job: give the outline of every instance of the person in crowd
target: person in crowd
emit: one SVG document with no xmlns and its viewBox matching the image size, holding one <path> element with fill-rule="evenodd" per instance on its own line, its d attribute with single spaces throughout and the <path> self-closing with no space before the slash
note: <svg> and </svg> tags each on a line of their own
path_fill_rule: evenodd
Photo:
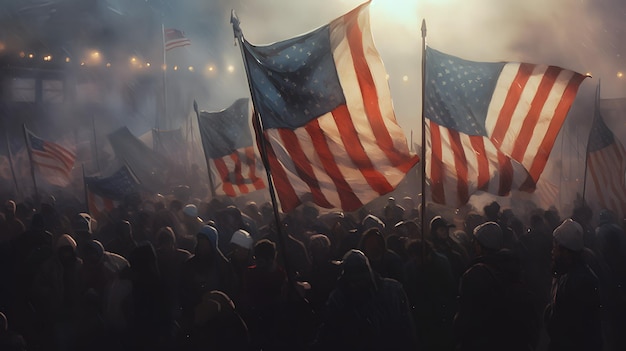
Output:
<svg viewBox="0 0 626 351">
<path fill-rule="evenodd" d="M 554 273 L 552 288 L 552 299 L 546 309 L 544 317 L 549 341 L 549 351 L 568 350 L 602 350 L 601 305 L 598 278 L 585 262 L 582 254 L 584 247 L 584 239 L 583 226 L 571 219 L 567 219 L 553 231 L 553 241 L 552 258 Z"/>
<path fill-rule="evenodd" d="M 25 231 L 26 227 L 22 221 L 16 217 L 16 203 L 12 200 L 7 200 L 3 209 L 4 221 L 0 227 L 0 243 L 10 241 L 16 238 Z"/>
<path fill-rule="evenodd" d="M 411 314 L 407 298 L 401 284 L 395 280 L 381 277 L 370 268 L 368 257 L 360 250 L 351 250 L 344 255 L 341 265 L 342 271 L 336 287 L 332 292 L 327 303 L 327 313 L 314 341 L 311 350 L 327 350 L 331 349 L 342 350 L 417 350 L 417 342 L 414 323 Z"/>
<path fill-rule="evenodd" d="M 600 212 L 599 226 L 595 229 L 594 252 L 604 268 L 604 283 L 601 287 L 601 291 L 604 319 L 603 329 L 608 350 L 617 350 L 626 344 L 626 336 L 623 332 L 626 328 L 626 237 L 624 231 L 617 221 L 617 217 L 612 211 L 605 209 Z"/>
<path fill-rule="evenodd" d="M 0 350 L 9 351 L 27 351 L 27 343 L 22 335 L 10 329 L 9 328 L 8 320 L 6 316 L 3 312 L 0 312 Z"/>
<path fill-rule="evenodd" d="M 364 232 L 358 247 L 367 257 L 369 261 L 371 269 L 378 273 L 382 278 L 391 278 L 402 283 L 404 276 L 403 263 L 401 257 L 396 253 L 388 249 L 383 234 L 378 228 L 374 227 L 369 229 Z"/>
<path fill-rule="evenodd" d="M 253 344 L 262 349 L 269 348 L 279 342 L 281 331 L 278 327 L 279 323 L 278 317 L 281 313 L 282 304 L 286 301 L 287 289 L 287 275 L 284 269 L 277 260 L 276 244 L 268 239 L 262 239 L 254 245 L 254 254 L 255 264 L 249 267 L 244 274 L 244 286 L 240 305 L 244 310 L 244 317 L 251 327 Z"/>
<path fill-rule="evenodd" d="M 198 233 L 204 224 L 203 220 L 198 214 L 198 207 L 194 204 L 187 204 L 182 210 L 182 214 L 181 223 L 183 230 L 177 239 L 177 245 L 181 248 L 190 251 L 195 247 L 195 234 Z"/>
<path fill-rule="evenodd" d="M 130 293 L 124 301 L 128 315 L 127 339 L 121 342 L 130 350 L 146 349 L 155 350 L 168 350 L 173 348 L 176 334 L 172 312 L 171 300 L 168 298 L 166 288 L 158 267 L 156 253 L 152 245 L 148 242 L 143 242 L 132 250 L 129 256 L 130 267 L 121 273 L 121 278 L 130 281 Z"/>
<path fill-rule="evenodd" d="M 218 247 L 218 231 L 214 226 L 204 225 L 196 236 L 197 241 L 193 256 L 183 263 L 180 273 L 180 299 L 182 311 L 181 322 L 181 326 L 184 332 L 189 333 L 193 323 L 195 306 L 200 303 L 204 293 L 214 290 L 219 290 L 231 295 L 234 288 L 235 276 L 231 266 L 226 258 Z"/>
<path fill-rule="evenodd" d="M 176 247 L 176 238 L 171 227 L 163 227 L 157 232 L 155 249 L 157 258 L 158 267 L 165 286 L 166 292 L 170 300 L 170 304 L 173 308 L 173 315 L 177 320 L 180 316 L 180 308 L 179 291 L 181 271 L 184 262 L 191 257 L 191 252 Z"/>
<path fill-rule="evenodd" d="M 386 204 L 383 209 L 383 220 L 387 229 L 387 230 L 391 230 L 397 223 L 403 220 L 405 212 L 405 210 L 402 206 L 397 203 L 395 197 L 391 196 L 388 199 Z"/>
<path fill-rule="evenodd" d="M 247 325 L 239 313 L 235 304 L 228 295 L 218 290 L 214 290 L 203 294 L 201 303 L 195 307 L 194 330 L 196 337 L 191 344 L 185 349 L 194 350 L 239 351 L 245 351 L 252 350 L 252 346 L 250 334 Z"/>
<path fill-rule="evenodd" d="M 77 257 L 76 250 L 77 244 L 70 235 L 65 234 L 55 241 L 55 252 L 40 269 L 34 279 L 34 295 L 33 304 L 37 306 L 42 318 L 45 322 L 45 333 L 50 339 L 49 343 L 53 348 L 61 350 L 73 350 L 77 346 L 73 343 L 77 336 L 75 332 L 76 328 L 75 322 L 77 318 L 82 284 L 81 272 L 83 261 Z"/>
<path fill-rule="evenodd" d="M 475 227 L 473 234 L 476 257 L 470 267 L 463 275 L 459 285 L 458 310 L 454 320 L 454 330 L 456 337 L 457 350 L 516 350 L 525 351 L 534 349 L 538 340 L 538 331 L 537 316 L 534 312 L 532 297 L 522 279 L 519 259 L 509 250 L 503 248 L 504 239 L 501 227 L 492 220 Z"/>
<path fill-rule="evenodd" d="M 486 221 L 491 221 L 497 223 L 500 227 L 502 231 L 503 235 L 503 247 L 509 249 L 514 249 L 516 246 L 517 239 L 514 232 L 510 227 L 506 216 L 503 216 L 503 212 L 500 205 L 496 200 L 483 207 L 483 211 L 486 219 Z M 513 212 L 508 209 L 504 211 L 512 213 Z"/>
<path fill-rule="evenodd" d="M 415 323 L 420 349 L 429 350 L 454 350 L 452 330 L 452 323 L 456 308 L 456 302 L 457 288 L 448 259 L 443 255 L 435 251 L 430 242 L 419 239 L 412 239 L 407 244 L 406 249 L 408 260 L 405 264 L 405 275 L 403 286 L 407 294 Z"/>
<path fill-rule="evenodd" d="M 104 244 L 105 249 L 110 252 L 115 253 L 124 257 L 128 258 L 131 252 L 137 247 L 137 243 L 134 238 L 132 230 L 132 226 L 130 222 L 125 220 L 123 220 L 116 223 L 115 227 L 114 236 L 111 240 L 105 243 Z"/>
<path fill-rule="evenodd" d="M 339 262 L 333 259 L 331 249 L 331 242 L 327 236 L 323 234 L 315 234 L 311 236 L 308 247 L 308 251 L 310 255 L 312 264 L 311 269 L 307 275 L 302 279 L 310 284 L 310 289 L 306 293 L 306 297 L 319 319 L 325 312 L 326 302 L 330 294 L 335 287 L 341 270 Z"/>
<path fill-rule="evenodd" d="M 253 255 L 253 250 L 254 240 L 248 232 L 242 229 L 239 229 L 232 235 L 229 247 L 229 251 L 226 256 L 230 263 L 236 276 L 236 286 L 232 295 L 235 300 L 239 299 L 243 286 L 244 275 L 248 267 L 252 266 L 254 264 Z"/>
<path fill-rule="evenodd" d="M 455 226 L 447 221 L 446 219 L 440 216 L 435 216 L 430 222 L 430 238 L 434 248 L 438 252 L 446 256 L 451 265 L 454 279 L 457 285 L 461 276 L 468 266 L 469 258 L 467 253 L 464 248 L 450 237 L 450 228 L 454 228 Z"/>
</svg>

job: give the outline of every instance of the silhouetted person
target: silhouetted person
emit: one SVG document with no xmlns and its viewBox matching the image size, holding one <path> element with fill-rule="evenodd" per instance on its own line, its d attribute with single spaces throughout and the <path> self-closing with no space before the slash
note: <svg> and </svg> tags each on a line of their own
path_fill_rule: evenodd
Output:
<svg viewBox="0 0 626 351">
<path fill-rule="evenodd" d="M 430 222 L 430 234 L 434 249 L 448 258 L 452 269 L 453 276 L 455 280 L 455 284 L 457 284 L 461 276 L 466 269 L 468 264 L 468 256 L 463 247 L 451 238 L 449 231 L 455 226 L 440 216 L 435 216 Z"/>
<path fill-rule="evenodd" d="M 8 321 L 4 313 L 0 312 L 0 350 L 7 351 L 27 351 L 27 345 L 25 339 L 20 334 L 13 331 L 9 329 Z"/>
<path fill-rule="evenodd" d="M 550 338 L 549 351 L 596 350 L 602 350 L 601 310 L 598 278 L 585 262 L 582 256 L 584 247 L 583 230 L 582 226 L 571 219 L 567 219 L 552 232 L 554 237 L 552 255 L 553 267 L 555 274 L 552 286 L 552 299 L 545 312 L 546 329 Z"/>
<path fill-rule="evenodd" d="M 336 288 L 331 294 L 328 301 L 328 313 L 320 329 L 316 340 L 313 346 L 313 350 L 417 350 L 417 344 L 413 322 L 406 295 L 400 283 L 394 279 L 382 278 L 371 269 L 368 258 L 360 250 L 350 250 L 344 257 L 342 264 L 342 273 Z"/>
<path fill-rule="evenodd" d="M 502 249 L 504 240 L 502 230 L 497 223 L 490 221 L 476 227 L 473 234 L 476 257 L 469 269 L 463 274 L 459 287 L 459 306 L 454 322 L 454 329 L 457 340 L 457 350 L 481 350 L 485 351 L 496 350 L 533 350 L 538 338 L 537 316 L 534 312 L 530 294 L 521 279 L 521 269 L 519 261 L 509 250 Z"/>
</svg>

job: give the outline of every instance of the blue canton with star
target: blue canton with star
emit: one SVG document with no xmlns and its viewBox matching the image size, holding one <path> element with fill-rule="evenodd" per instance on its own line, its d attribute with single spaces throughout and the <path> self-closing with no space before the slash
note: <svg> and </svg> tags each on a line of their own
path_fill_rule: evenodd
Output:
<svg viewBox="0 0 626 351">
<path fill-rule="evenodd" d="M 466 134 L 488 136 L 485 127 L 485 122 L 489 105 L 499 76 L 505 63 L 488 63 L 468 61 L 438 51 L 427 47 L 426 54 L 426 68 L 425 117 L 449 129 L 453 129 Z"/>
<path fill-rule="evenodd" d="M 276 128 L 284 128 L 295 129 L 303 126 L 313 119 L 331 111 L 345 102 L 345 98 L 337 74 L 331 49 L 328 25 L 324 26 L 310 33 L 266 46 L 255 46 L 244 41 L 244 52 L 249 71 L 249 77 L 255 99 L 254 104 L 260 115 L 265 129 Z"/>
<path fill-rule="evenodd" d="M 607 126 L 600 115 L 599 111 L 596 111 L 594 121 L 593 121 L 589 137 L 587 150 L 590 152 L 598 151 L 610 145 L 615 142 L 614 136 L 610 129 Z"/>
<path fill-rule="evenodd" d="M 45 142 L 41 139 L 30 133 L 28 133 L 29 135 L 31 149 L 41 151 L 45 151 L 44 146 Z"/>
<path fill-rule="evenodd" d="M 201 112 L 199 118 L 199 127 L 202 139 L 206 141 L 205 152 L 208 158 L 214 159 L 229 155 L 238 149 L 253 145 L 252 136 L 248 124 L 248 98 L 241 98 L 234 102 L 231 106 L 224 110 L 219 112 Z"/>
<path fill-rule="evenodd" d="M 137 192 L 139 187 L 137 182 L 128 167 L 124 166 L 122 168 L 109 177 L 104 178 L 92 177 L 86 177 L 85 182 L 91 191 L 101 196 L 115 200 L 120 201 L 124 200 L 125 196 Z"/>
</svg>

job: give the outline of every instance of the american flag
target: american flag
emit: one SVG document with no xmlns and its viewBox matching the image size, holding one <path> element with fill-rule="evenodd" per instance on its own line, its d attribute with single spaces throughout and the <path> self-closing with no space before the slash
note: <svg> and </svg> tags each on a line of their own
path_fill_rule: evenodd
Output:
<svg viewBox="0 0 626 351">
<path fill-rule="evenodd" d="M 587 167 L 592 183 L 592 188 L 595 193 L 598 202 L 601 207 L 605 209 L 609 209 L 617 215 L 617 218 L 623 218 L 626 213 L 626 186 L 625 182 L 626 170 L 626 153 L 623 146 L 604 122 L 600 109 L 601 100 L 596 102 L 595 114 L 589 136 L 587 148 Z"/>
<path fill-rule="evenodd" d="M 264 173 L 261 161 L 255 150 L 250 127 L 251 114 L 248 98 L 241 98 L 234 102 L 231 106 L 224 110 L 216 112 L 201 111 L 198 117 L 200 133 L 209 172 L 216 172 L 219 183 L 215 184 L 218 193 L 233 197 L 266 188 L 264 178 Z"/>
<path fill-rule="evenodd" d="M 102 178 L 98 177 L 85 177 L 84 182 L 87 201 L 90 214 L 97 218 L 104 212 L 109 212 L 128 195 L 135 193 L 139 191 L 139 183 L 136 177 L 128 167 L 124 165 L 117 171 L 110 176 Z"/>
<path fill-rule="evenodd" d="M 493 63 L 468 61 L 427 47 L 426 54 L 426 72 L 425 117 L 429 119 L 427 123 L 427 145 L 431 152 L 427 153 L 427 176 L 430 180 L 433 202 L 459 207 L 466 203 L 475 191 L 484 191 L 499 195 L 507 195 L 513 190 L 533 191 L 540 176 L 543 171 L 557 135 L 581 84 L 586 76 L 554 66 L 507 62 Z"/>
<path fill-rule="evenodd" d="M 166 51 L 168 51 L 175 48 L 184 46 L 191 45 L 191 41 L 186 37 L 183 32 L 177 29 L 171 28 L 165 28 L 164 31 L 164 46 Z"/>
<path fill-rule="evenodd" d="M 312 201 L 323 208 L 339 208 L 351 212 L 382 195 L 392 191 L 419 160 L 408 148 L 405 134 L 396 121 L 385 69 L 373 42 L 369 24 L 368 2 L 310 33 L 266 46 L 255 46 L 244 40 L 243 46 L 255 107 L 260 116 L 267 148 L 267 155 L 282 210 L 287 213 L 305 201 Z"/>
<path fill-rule="evenodd" d="M 39 175 L 49 183 L 56 186 L 65 187 L 71 183 L 72 177 L 71 173 L 75 162 L 76 156 L 74 152 L 56 143 L 44 140 L 38 137 L 25 127 L 24 127 L 30 154 L 32 158 L 32 164 L 38 171 Z"/>
</svg>

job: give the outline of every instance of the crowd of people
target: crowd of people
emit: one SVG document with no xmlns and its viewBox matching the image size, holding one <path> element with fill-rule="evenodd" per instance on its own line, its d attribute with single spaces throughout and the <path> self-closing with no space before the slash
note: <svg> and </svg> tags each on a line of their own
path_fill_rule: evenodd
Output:
<svg viewBox="0 0 626 351">
<path fill-rule="evenodd" d="M 206 201 L 178 194 L 143 196 L 133 195 L 112 210 L 95 216 L 47 195 L 41 201 L 4 199 L 0 223 L 0 350 L 442 350 L 622 350 L 626 345 L 626 242 L 622 221 L 609 211 L 602 211 L 599 224 L 593 226 L 590 208 L 581 206 L 563 218 L 555 209 L 537 209 L 518 215 L 494 202 L 454 219 L 427 206 L 423 222 L 417 201 L 408 196 L 397 202 L 392 196 L 383 208 L 347 213 L 336 211 L 324 212 L 309 203 L 286 215 L 274 212 L 271 203 L 237 205 L 226 197 Z"/>
</svg>

